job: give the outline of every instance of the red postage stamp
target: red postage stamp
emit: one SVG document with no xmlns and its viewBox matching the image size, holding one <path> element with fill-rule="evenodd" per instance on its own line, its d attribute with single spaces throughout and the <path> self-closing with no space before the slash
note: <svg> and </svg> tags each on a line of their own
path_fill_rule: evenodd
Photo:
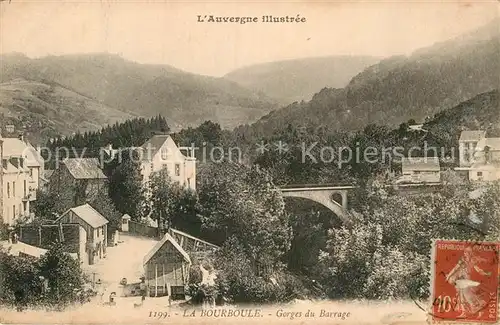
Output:
<svg viewBox="0 0 500 325">
<path fill-rule="evenodd" d="M 431 279 L 432 297 L 431 315 L 434 323 L 498 323 L 499 266 L 499 243 L 489 242 L 475 242 L 451 240 L 436 240 L 433 247 L 431 263 L 432 267 Z"/>
</svg>

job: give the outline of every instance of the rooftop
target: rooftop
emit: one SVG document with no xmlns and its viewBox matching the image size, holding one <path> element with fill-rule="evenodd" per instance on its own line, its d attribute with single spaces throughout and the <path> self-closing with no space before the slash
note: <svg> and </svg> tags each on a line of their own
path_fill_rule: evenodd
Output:
<svg viewBox="0 0 500 325">
<path fill-rule="evenodd" d="M 500 138 L 483 138 L 482 140 L 478 142 L 477 148 L 483 151 L 486 146 L 490 148 L 490 150 L 500 150 Z"/>
<path fill-rule="evenodd" d="M 75 179 L 107 179 L 100 167 L 99 160 L 96 158 L 68 158 L 63 161 L 68 170 Z"/>
<path fill-rule="evenodd" d="M 187 253 L 177 242 L 169 233 L 167 233 L 163 236 L 162 240 L 157 243 L 148 253 L 144 258 L 143 261 L 143 265 L 146 265 L 151 258 L 167 243 L 168 243 L 172 244 L 177 251 L 182 255 L 186 262 L 191 263 L 191 259 Z"/>
<path fill-rule="evenodd" d="M 440 171 L 440 165 L 438 157 L 405 157 L 402 161 L 402 167 L 403 171 L 405 170 L 420 171 Z"/>
<path fill-rule="evenodd" d="M 478 141 L 486 136 L 486 131 L 476 130 L 472 130 L 474 131 L 462 131 L 460 137 L 459 141 Z"/>
<path fill-rule="evenodd" d="M 35 148 L 30 144 L 23 141 L 17 138 L 2 138 L 3 144 L 3 157 L 22 157 L 26 159 L 27 166 L 34 167 L 40 167 L 43 162 L 43 158 L 39 155 Z"/>
<path fill-rule="evenodd" d="M 102 226 L 108 223 L 108 220 L 97 211 L 93 207 L 88 204 L 84 204 L 70 209 L 62 215 L 59 219 L 63 218 L 65 215 L 71 211 L 80 218 L 92 227 L 97 228 Z"/>
<path fill-rule="evenodd" d="M 153 136 L 140 147 L 143 149 L 143 153 L 146 152 L 144 155 L 143 159 L 146 160 L 150 160 L 150 158 L 154 157 L 158 151 L 159 151 L 162 146 L 170 137 L 171 136 L 167 134 L 164 134 L 160 135 L 155 135 Z M 150 157 L 147 153 L 150 147 L 151 151 Z"/>
</svg>

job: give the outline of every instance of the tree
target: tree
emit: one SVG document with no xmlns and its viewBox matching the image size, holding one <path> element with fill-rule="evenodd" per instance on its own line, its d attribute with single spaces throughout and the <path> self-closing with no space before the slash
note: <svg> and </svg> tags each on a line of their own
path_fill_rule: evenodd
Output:
<svg viewBox="0 0 500 325">
<path fill-rule="evenodd" d="M 110 237 L 114 232 L 120 228 L 121 224 L 121 216 L 120 212 L 116 209 L 114 203 L 109 197 L 107 187 L 101 189 L 99 193 L 94 198 L 89 204 L 109 221 L 108 226 L 108 236 Z"/>
<path fill-rule="evenodd" d="M 80 268 L 79 262 L 63 251 L 63 246 L 59 243 L 54 243 L 47 252 L 47 253 L 42 256 L 38 262 L 40 272 L 39 274 L 48 280 L 49 289 L 48 298 L 51 303 L 57 305 L 64 305 L 72 301 L 76 300 L 76 292 L 82 289 L 84 282 L 83 274 Z"/>
<path fill-rule="evenodd" d="M 140 218 L 145 199 L 145 195 L 144 191 L 140 166 L 140 154 L 134 150 L 123 151 L 110 163 L 105 165 L 105 170 L 109 180 L 108 189 L 108 194 L 117 210 L 122 214 L 127 214 L 136 220 Z"/>
<path fill-rule="evenodd" d="M 199 218 L 199 212 L 200 210 L 196 193 L 190 189 L 180 185 L 178 182 L 174 182 L 169 175 L 168 170 L 165 168 L 152 174 L 150 184 L 150 196 L 152 208 L 152 213 L 154 217 L 158 222 L 159 227 L 166 228 L 173 227 L 180 230 L 185 231 L 190 234 L 196 236 L 200 236 L 201 222 Z"/>
<path fill-rule="evenodd" d="M 27 256 L 13 256 L 0 249 L 0 258 L 2 262 L 0 265 L 0 301 L 4 304 L 13 305 L 21 309 L 30 306 L 45 304 L 62 307 L 68 303 L 76 301 L 78 291 L 82 290 L 84 282 L 83 276 L 79 262 L 63 251 L 61 244 L 58 243 L 51 246 L 49 250 L 39 259 Z M 48 285 L 46 288 L 46 281 Z"/>
<path fill-rule="evenodd" d="M 496 182 L 489 184 L 472 185 L 447 183 L 439 193 L 424 193 L 409 197 L 388 193 L 382 193 L 380 188 L 374 187 L 374 191 L 367 194 L 378 196 L 377 200 L 366 199 L 367 204 L 375 204 L 363 211 L 350 229 L 344 227 L 330 231 L 327 248 L 320 258 L 324 272 L 322 281 L 325 286 L 331 289 L 329 296 L 347 298 L 427 298 L 428 291 L 429 256 L 432 240 L 438 238 L 450 238 L 468 240 L 498 240 L 500 236 L 500 183 Z"/>
<path fill-rule="evenodd" d="M 36 194 L 37 200 L 33 202 L 32 207 L 35 217 L 43 219 L 50 219 L 55 211 L 55 199 L 53 195 L 49 192 L 45 192 L 39 189 L 38 189 Z"/>
<path fill-rule="evenodd" d="M 286 302 L 298 298 L 303 298 L 304 287 L 300 280 L 293 275 L 283 270 L 275 270 L 271 276 L 263 276 L 256 272 L 251 258 L 247 255 L 247 251 L 242 243 L 235 237 L 230 237 L 216 254 L 214 259 L 215 263 L 215 267 L 218 271 L 215 281 L 215 287 L 217 294 L 232 303 L 275 303 Z"/>
<path fill-rule="evenodd" d="M 291 230 L 281 194 L 273 184 L 270 175 L 256 167 L 248 167 L 230 162 L 226 162 L 219 164 L 214 164 L 205 169 L 200 177 L 202 181 L 198 188 L 201 209 L 203 231 L 208 232 L 214 243 L 221 244 L 228 238 L 233 236 L 239 239 L 254 267 L 272 270 L 279 266 L 290 245 L 291 235 Z"/>
<path fill-rule="evenodd" d="M 63 213 L 68 209 L 74 206 L 71 202 L 73 201 L 69 197 L 73 195 L 72 188 L 62 188 L 58 194 L 53 187 L 48 191 L 37 190 L 37 200 L 33 201 L 33 211 L 35 215 L 36 220 L 43 222 L 45 220 L 55 220 L 57 216 Z"/>
<path fill-rule="evenodd" d="M 0 299 L 3 304 L 9 304 L 17 306 L 19 308 L 23 308 L 29 305 L 37 303 L 38 298 L 40 298 L 42 289 L 42 284 L 38 273 L 38 269 L 34 259 L 29 257 L 13 256 L 3 251 L 0 251 L 1 260 L 0 267 L 0 277 L 3 279 L 0 283 Z"/>
<path fill-rule="evenodd" d="M 172 213 L 171 209 L 181 190 L 179 183 L 173 183 L 166 168 L 164 168 L 159 171 L 152 174 L 150 182 L 150 197 L 152 212 L 152 214 L 157 221 L 160 231 L 164 229 L 168 229 L 170 226 L 171 217 Z"/>
<path fill-rule="evenodd" d="M 172 202 L 172 206 L 170 208 L 171 213 L 170 218 L 170 223 L 173 228 L 186 232 L 194 236 L 198 237 L 202 236 L 201 229 L 202 223 L 200 217 L 200 213 L 201 209 L 196 192 L 188 188 L 184 188 L 178 193 L 178 197 Z"/>
</svg>

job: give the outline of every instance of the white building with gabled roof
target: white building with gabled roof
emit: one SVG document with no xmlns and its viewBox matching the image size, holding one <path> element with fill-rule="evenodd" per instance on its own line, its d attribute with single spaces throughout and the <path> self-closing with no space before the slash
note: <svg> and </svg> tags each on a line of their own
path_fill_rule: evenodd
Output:
<svg viewBox="0 0 500 325">
<path fill-rule="evenodd" d="M 39 186 L 39 181 L 41 170 L 43 170 L 43 160 L 36 149 L 22 138 L 0 138 L 0 158 L 1 168 L 0 172 L 1 190 L 1 202 L 0 206 L 2 215 L 3 222 L 12 226 L 16 221 L 27 218 L 32 218 L 30 211 L 30 203 L 36 199 L 36 192 Z"/>
<path fill-rule="evenodd" d="M 469 180 L 476 181 L 492 181 L 500 179 L 500 138 L 486 137 L 486 131 L 477 130 L 475 131 L 463 131 L 460 137 L 460 144 L 459 148 L 460 154 L 460 166 L 457 170 L 467 171 Z"/>
<path fill-rule="evenodd" d="M 141 170 L 144 180 L 149 181 L 152 174 L 161 170 L 167 167 L 171 179 L 188 188 L 196 190 L 196 160 L 193 155 L 189 156 L 184 155 L 174 141 L 170 135 L 166 134 L 155 135 L 147 141 L 141 146 L 142 155 Z"/>
<path fill-rule="evenodd" d="M 465 130 L 467 131 L 462 131 L 459 140 L 459 156 L 460 154 L 459 161 L 460 167 L 470 167 L 473 161 L 473 158 L 478 142 L 486 137 L 486 131 L 478 130 Z"/>
<path fill-rule="evenodd" d="M 399 182 L 405 181 L 409 183 L 436 183 L 440 182 L 440 163 L 438 157 L 404 157 L 402 160 L 402 172 L 403 176 L 399 180 Z"/>
</svg>

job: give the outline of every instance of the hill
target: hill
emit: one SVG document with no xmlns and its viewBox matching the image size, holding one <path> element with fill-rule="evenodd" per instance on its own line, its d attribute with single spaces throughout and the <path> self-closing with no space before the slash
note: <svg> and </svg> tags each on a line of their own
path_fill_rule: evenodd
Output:
<svg viewBox="0 0 500 325">
<path fill-rule="evenodd" d="M 312 100 L 306 103 L 294 103 L 282 109 L 272 112 L 250 127 L 256 134 L 266 134 L 270 130 L 283 128 L 290 124 L 294 126 L 323 127 L 334 129 L 357 130 L 370 123 L 383 124 L 393 127 L 410 119 L 423 121 L 441 111 L 452 107 L 479 94 L 497 89 L 500 84 L 500 20 L 496 20 L 471 33 L 418 51 L 408 57 L 402 56 L 391 57 L 371 66 L 353 78 L 345 88 L 324 88 L 313 96 Z"/>
<path fill-rule="evenodd" d="M 149 117 L 161 114 L 166 117 L 173 129 L 197 125 L 209 119 L 219 122 L 224 127 L 230 128 L 240 124 L 252 122 L 276 107 L 272 100 L 244 88 L 226 79 L 203 76 L 187 73 L 167 65 L 157 65 L 141 64 L 125 60 L 117 55 L 101 54 L 53 56 L 36 59 L 31 59 L 19 54 L 3 55 L 0 81 L 5 82 L 19 78 L 41 82 L 58 84 L 108 106 L 133 115 Z"/>
<path fill-rule="evenodd" d="M 500 92 L 498 88 L 492 91 L 480 94 L 450 109 L 445 110 L 435 115 L 434 117 L 424 124 L 424 129 L 428 130 L 438 144 L 444 146 L 456 146 L 462 130 L 486 130 L 488 136 L 500 136 Z"/>
<path fill-rule="evenodd" d="M 364 56 L 330 56 L 324 57 L 298 59 L 266 63 L 248 66 L 231 72 L 224 76 L 225 78 L 236 82 L 245 87 L 278 99 L 283 103 L 288 104 L 295 101 L 310 100 L 317 91 L 325 87 L 341 88 L 346 86 L 352 77 L 356 75 L 369 66 L 379 61 L 379 58 Z"/>
<path fill-rule="evenodd" d="M 0 125 L 9 123 L 25 128 L 31 141 L 38 144 L 48 138 L 60 135 L 70 135 L 76 131 L 84 132 L 97 130 L 106 125 L 133 118 L 132 114 L 119 111 L 55 83 L 47 83 L 22 79 L 18 79 L 0 84 Z"/>
</svg>

